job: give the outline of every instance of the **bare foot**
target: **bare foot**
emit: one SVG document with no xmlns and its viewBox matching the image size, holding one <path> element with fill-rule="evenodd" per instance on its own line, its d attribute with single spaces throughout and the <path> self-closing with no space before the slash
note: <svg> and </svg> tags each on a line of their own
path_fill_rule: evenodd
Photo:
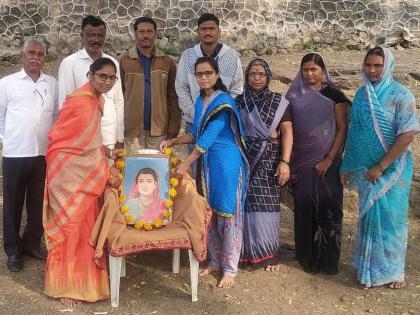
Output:
<svg viewBox="0 0 420 315">
<path fill-rule="evenodd" d="M 82 302 L 80 301 L 68 298 L 60 298 L 60 302 L 64 305 L 68 307 L 74 307 L 80 304 Z"/>
<path fill-rule="evenodd" d="M 200 270 L 199 272 L 199 276 L 202 277 L 206 276 L 213 272 L 219 271 L 220 269 L 214 266 L 209 265 L 209 266 L 205 268 Z"/>
<path fill-rule="evenodd" d="M 274 265 L 268 265 L 265 267 L 265 271 L 273 272 L 277 272 L 280 271 L 280 265 L 278 264 Z"/>
<path fill-rule="evenodd" d="M 406 286 L 406 282 L 405 279 L 400 281 L 395 281 L 388 284 L 388 288 L 393 289 L 400 289 L 405 287 Z"/>
<path fill-rule="evenodd" d="M 222 279 L 220 281 L 217 286 L 220 288 L 232 288 L 234 284 L 234 277 L 225 275 L 223 275 Z"/>
</svg>

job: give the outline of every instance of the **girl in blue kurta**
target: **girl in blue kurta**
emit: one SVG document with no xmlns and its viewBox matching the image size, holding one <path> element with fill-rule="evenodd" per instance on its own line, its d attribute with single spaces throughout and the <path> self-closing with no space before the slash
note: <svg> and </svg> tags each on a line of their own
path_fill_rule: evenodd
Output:
<svg viewBox="0 0 420 315">
<path fill-rule="evenodd" d="M 358 280 L 366 287 L 379 286 L 387 284 L 390 288 L 397 289 L 405 286 L 404 270 L 407 239 L 408 220 L 407 215 L 413 167 L 412 155 L 409 145 L 419 130 L 414 97 L 404 86 L 393 80 L 394 58 L 391 52 L 385 48 L 378 47 L 370 50 L 365 57 L 362 74 L 363 86 L 356 92 L 351 112 L 351 122 L 346 143 L 344 159 L 341 168 L 343 184 L 352 183 L 357 186 L 359 194 L 359 220 L 353 264 L 358 271 Z"/>
<path fill-rule="evenodd" d="M 161 143 L 161 149 L 178 144 L 195 143 L 196 147 L 186 160 L 178 165 L 175 173 L 180 176 L 186 173 L 192 162 L 198 160 L 198 171 L 197 178 L 198 190 L 203 193 L 214 213 L 209 226 L 208 245 L 210 263 L 208 267 L 200 272 L 202 276 L 214 271 L 223 271 L 223 276 L 218 285 L 220 287 L 231 287 L 238 270 L 238 265 L 242 241 L 242 220 L 243 204 L 248 176 L 248 169 L 246 157 L 242 149 L 241 128 L 238 112 L 234 101 L 228 93 L 220 78 L 217 62 L 212 57 L 203 57 L 198 59 L 195 65 L 195 73 L 198 84 L 201 89 L 201 94 L 196 101 L 194 121 L 192 133 L 172 139 L 166 140 Z"/>
</svg>

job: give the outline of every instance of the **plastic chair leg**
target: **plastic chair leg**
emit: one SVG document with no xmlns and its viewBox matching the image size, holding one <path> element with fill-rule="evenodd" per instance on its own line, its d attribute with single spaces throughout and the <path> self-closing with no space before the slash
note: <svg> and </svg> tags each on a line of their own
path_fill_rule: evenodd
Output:
<svg viewBox="0 0 420 315">
<path fill-rule="evenodd" d="M 126 257 L 124 256 L 120 257 L 122 258 L 121 267 L 121 272 L 120 277 L 126 277 Z"/>
<path fill-rule="evenodd" d="M 174 249 L 173 252 L 172 269 L 173 273 L 177 274 L 178 272 L 179 274 L 180 266 L 180 249 Z"/>
<path fill-rule="evenodd" d="M 191 288 L 192 299 L 192 303 L 198 301 L 198 279 L 199 267 L 199 263 L 196 259 L 192 251 L 193 250 L 188 250 L 190 265 Z"/>
<path fill-rule="evenodd" d="M 120 280 L 122 268 L 122 264 L 123 258 L 121 257 L 114 257 L 110 255 L 109 257 L 110 279 L 111 306 L 114 307 L 118 307 L 119 305 L 119 298 Z M 125 270 L 125 260 L 124 262 L 124 272 Z"/>
</svg>

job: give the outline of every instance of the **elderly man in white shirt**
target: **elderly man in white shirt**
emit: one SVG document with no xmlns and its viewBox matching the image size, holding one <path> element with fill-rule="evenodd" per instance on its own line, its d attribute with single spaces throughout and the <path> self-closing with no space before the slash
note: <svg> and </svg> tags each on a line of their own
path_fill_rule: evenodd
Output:
<svg viewBox="0 0 420 315">
<path fill-rule="evenodd" d="M 88 81 L 87 75 L 89 68 L 93 61 L 101 57 L 106 57 L 111 59 L 117 65 L 117 76 L 120 80 L 119 64 L 115 59 L 101 52 L 105 41 L 106 33 L 106 25 L 104 21 L 97 17 L 91 15 L 83 18 L 81 37 L 84 45 L 83 49 L 63 59 L 60 65 L 58 77 L 59 89 L 59 103 L 61 108 L 66 96 L 70 94 L 77 88 L 84 84 Z M 116 82 L 113 88 L 107 93 L 103 94 L 105 100 L 104 109 L 104 113 L 101 120 L 101 128 L 103 139 L 103 144 L 112 149 L 115 147 L 122 148 L 124 140 L 124 101 L 120 82 Z"/>
<path fill-rule="evenodd" d="M 23 255 L 28 255 L 41 260 L 47 258 L 45 249 L 40 248 L 41 238 L 43 234 L 42 215 L 44 189 L 46 166 L 45 157 L 48 141 L 48 133 L 58 115 L 58 87 L 56 79 L 42 72 L 45 56 L 45 47 L 42 42 L 35 40 L 29 40 L 24 46 L 21 54 L 23 70 L 0 79 L 0 137 L 3 143 L 3 237 L 4 248 L 8 257 L 7 266 L 10 271 L 15 272 L 20 271 L 23 267 Z M 20 236 L 20 229 L 23 206 L 26 200 L 27 221 L 24 233 Z"/>
</svg>

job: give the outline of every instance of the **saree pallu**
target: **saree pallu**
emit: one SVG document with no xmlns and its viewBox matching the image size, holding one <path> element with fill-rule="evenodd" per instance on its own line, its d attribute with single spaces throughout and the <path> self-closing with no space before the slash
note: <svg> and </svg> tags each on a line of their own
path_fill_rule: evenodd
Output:
<svg viewBox="0 0 420 315">
<path fill-rule="evenodd" d="M 197 176 L 197 182 L 214 213 L 209 228 L 209 243 L 208 248 L 210 260 L 209 264 L 218 269 L 222 269 L 225 275 L 236 276 L 242 242 L 242 234 L 243 230 L 242 219 L 245 195 L 249 176 L 247 160 L 242 148 L 242 128 L 235 102 L 227 93 L 216 91 L 210 97 L 207 106 L 204 106 L 202 95 L 197 100 L 195 106 L 194 126 L 192 135 L 196 141 L 196 149 L 203 154 L 197 164 L 199 172 Z"/>
<path fill-rule="evenodd" d="M 335 102 L 308 86 L 299 71 L 286 96 L 289 101 L 293 119 L 293 146 L 291 162 L 291 174 L 294 204 L 294 225 L 296 258 L 302 266 L 305 272 L 337 274 L 341 247 L 343 189 L 339 177 L 339 169 L 342 157 L 337 156 L 324 176 L 318 175 L 314 168 L 317 163 L 324 159 L 334 142 L 336 133 Z M 327 72 L 327 85 L 331 83 Z"/>
<path fill-rule="evenodd" d="M 247 89 L 237 100 L 238 106 L 243 124 L 246 147 L 246 153 L 250 167 L 250 178 L 245 201 L 244 218 L 244 231 L 240 262 L 242 266 L 252 265 L 256 266 L 265 265 L 277 265 L 280 243 L 280 210 L 281 186 L 278 182 L 275 173 L 281 157 L 281 145 L 278 140 L 271 137 L 279 125 L 288 105 L 286 98 L 279 94 L 270 92 L 267 86 L 264 90 L 254 95 Z"/>
<path fill-rule="evenodd" d="M 243 202 L 245 198 L 246 188 L 249 176 L 247 162 L 245 154 L 243 150 L 242 128 L 236 106 L 232 98 L 226 93 L 217 90 L 210 98 L 207 106 L 203 107 L 203 99 L 201 96 L 196 100 L 194 123 L 192 134 L 196 142 L 196 149 L 203 154 L 198 162 L 199 166 L 200 174 L 198 174 L 200 187 L 210 206 L 217 215 L 227 217 L 233 217 L 239 207 L 243 210 Z"/>
<path fill-rule="evenodd" d="M 355 251 L 353 257 L 353 265 L 357 270 L 359 282 L 367 287 L 384 285 L 396 281 L 404 280 L 405 257 L 407 245 L 408 221 L 407 215 L 412 175 L 412 154 L 408 149 L 378 177 L 375 183 L 366 180 L 364 176 L 368 169 L 377 164 L 384 157 L 399 135 L 411 131 L 418 132 L 419 128 L 413 95 L 403 86 L 392 79 L 392 75 L 394 67 L 394 58 L 388 49 L 382 48 L 385 54 L 383 74 L 378 82 L 372 84 L 363 72 L 363 80 L 364 84 L 356 93 L 351 114 L 351 120 L 341 172 L 350 173 L 350 181 L 351 187 L 357 187 L 359 196 L 359 215 Z"/>
<path fill-rule="evenodd" d="M 62 297 L 91 302 L 108 298 L 109 294 L 108 277 L 105 265 L 99 267 L 93 262 L 94 250 L 89 244 L 90 235 L 100 210 L 98 200 L 104 190 L 108 177 L 108 168 L 102 145 L 102 138 L 100 129 L 101 105 L 100 101 L 91 91 L 90 85 L 86 84 L 67 97 L 56 123 L 49 134 L 49 143 L 46 156 L 47 166 L 46 184 L 44 202 L 43 221 L 48 251 L 45 280 L 45 294 L 57 298 Z"/>
</svg>

